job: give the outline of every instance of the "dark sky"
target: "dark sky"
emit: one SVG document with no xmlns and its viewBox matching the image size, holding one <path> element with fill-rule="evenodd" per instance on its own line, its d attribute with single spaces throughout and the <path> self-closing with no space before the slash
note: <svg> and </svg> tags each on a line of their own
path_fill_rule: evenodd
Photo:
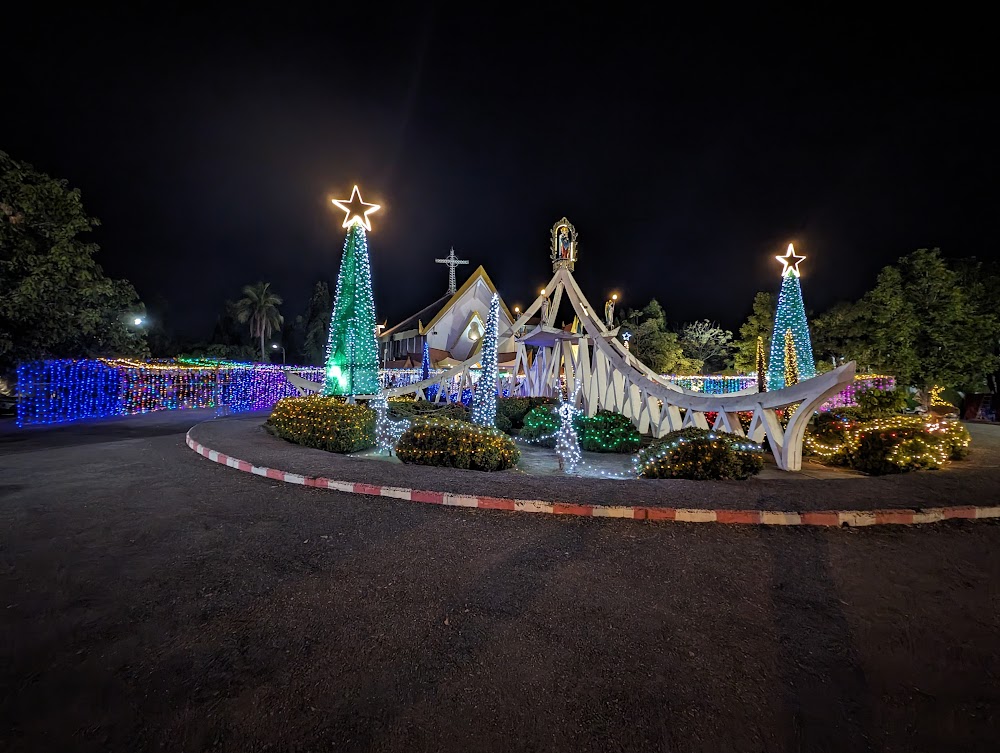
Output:
<svg viewBox="0 0 1000 753">
<path fill-rule="evenodd" d="M 706 317 L 738 327 L 758 289 L 777 290 L 780 266 L 773 258 L 791 240 L 805 256 L 803 284 L 807 307 L 816 311 L 870 288 L 879 268 L 915 248 L 939 246 L 950 256 L 996 257 L 998 92 L 992 40 L 973 18 L 841 16 L 772 16 L 760 11 L 736 19 L 720 10 L 701 19 L 643 16 L 632 3 L 594 5 L 594 10 L 510 11 L 511 4 L 491 4 L 491 13 L 458 5 L 326 4 L 310 11 L 285 2 L 258 16 L 245 6 L 209 14 L 140 11 L 3 11 L 0 149 L 82 189 L 86 208 L 102 220 L 100 260 L 109 274 L 130 278 L 146 301 L 166 297 L 174 329 L 193 337 L 208 337 L 223 302 L 248 282 L 267 279 L 286 298 L 285 316 L 300 314 L 315 279 L 335 280 L 345 233 L 329 198 L 347 197 L 357 181 L 366 200 L 383 204 L 369 236 L 378 315 L 392 323 L 442 294 L 448 271 L 432 262 L 453 244 L 460 256 L 485 266 L 510 306 L 527 303 L 549 276 L 548 230 L 564 214 L 581 233 L 577 280 L 594 303 L 616 289 L 630 307 L 657 296 L 674 322 Z"/>
</svg>

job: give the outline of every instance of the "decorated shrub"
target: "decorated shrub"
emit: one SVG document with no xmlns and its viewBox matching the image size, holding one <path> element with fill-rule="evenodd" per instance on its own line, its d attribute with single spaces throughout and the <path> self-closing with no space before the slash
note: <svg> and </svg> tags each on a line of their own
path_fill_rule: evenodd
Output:
<svg viewBox="0 0 1000 753">
<path fill-rule="evenodd" d="M 453 420 L 470 421 L 470 413 L 467 407 L 459 403 L 436 403 L 424 400 L 415 400 L 409 399 L 399 400 L 393 399 L 388 402 L 388 412 L 391 417 L 397 419 L 404 419 L 439 418 Z"/>
<path fill-rule="evenodd" d="M 275 405 L 267 421 L 268 425 L 277 436 L 302 445 L 339 453 L 350 453 L 370 448 L 375 445 L 375 412 L 366 406 L 358 404 L 348 404 L 340 397 L 313 395 L 312 396 L 283 398 Z"/>
<path fill-rule="evenodd" d="M 876 388 L 871 388 L 857 391 L 855 395 L 858 416 L 862 419 L 871 419 L 888 416 L 899 413 L 906 407 L 906 393 L 902 390 L 887 390 Z"/>
<path fill-rule="evenodd" d="M 846 465 L 856 470 L 873 475 L 881 475 L 921 469 L 938 469 L 952 459 L 958 460 L 967 456 L 971 439 L 966 428 L 957 421 L 937 421 L 931 418 L 919 416 L 891 415 L 865 421 L 854 418 L 858 413 L 846 414 L 839 410 L 837 415 L 818 417 L 805 437 L 804 448 L 807 452 L 834 463 Z"/>
<path fill-rule="evenodd" d="M 628 418 L 620 414 L 602 410 L 590 418 L 582 413 L 574 419 L 574 427 L 577 432 L 581 449 L 592 452 L 634 453 L 641 445 L 641 436 Z M 524 424 L 519 436 L 545 447 L 554 447 L 556 441 L 553 435 L 558 429 L 561 422 L 556 414 L 554 405 L 544 405 L 532 409 L 524 418 Z"/>
<path fill-rule="evenodd" d="M 700 480 L 723 479 L 746 479 L 761 472 L 764 462 L 763 450 L 760 445 L 735 435 L 690 427 L 669 434 L 654 444 L 640 451 L 636 459 L 636 469 L 639 475 L 646 478 L 678 478 Z"/>
<path fill-rule="evenodd" d="M 543 397 L 515 397 L 513 398 L 502 398 L 497 400 L 497 408 L 496 427 L 508 434 L 517 435 L 523 427 L 525 418 L 528 412 L 539 406 L 554 405 L 555 401 L 551 398 Z"/>
<path fill-rule="evenodd" d="M 396 448 L 397 457 L 404 463 L 449 467 L 473 470 L 496 471 L 508 469 L 515 466 L 520 457 L 520 452 L 510 437 L 496 429 L 481 427 L 467 422 L 442 419 L 419 419 L 401 437 Z"/>
</svg>

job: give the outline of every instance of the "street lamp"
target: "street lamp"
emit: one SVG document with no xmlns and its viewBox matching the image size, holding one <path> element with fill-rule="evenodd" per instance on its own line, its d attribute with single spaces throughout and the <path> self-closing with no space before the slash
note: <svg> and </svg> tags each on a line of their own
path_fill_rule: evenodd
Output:
<svg viewBox="0 0 1000 753">
<path fill-rule="evenodd" d="M 135 317 L 133 321 L 134 325 L 137 326 L 141 326 L 143 323 L 144 319 L 141 317 Z"/>
<path fill-rule="evenodd" d="M 282 353 L 282 362 L 284 366 L 286 362 L 286 354 L 285 349 L 283 346 L 276 344 L 272 344 L 272 349 L 281 349 Z"/>
</svg>

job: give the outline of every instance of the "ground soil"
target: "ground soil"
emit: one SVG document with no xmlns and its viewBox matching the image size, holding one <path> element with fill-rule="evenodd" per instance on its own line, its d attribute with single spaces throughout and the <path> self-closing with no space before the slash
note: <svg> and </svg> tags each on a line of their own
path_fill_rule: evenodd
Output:
<svg viewBox="0 0 1000 753">
<path fill-rule="evenodd" d="M 9 751 L 737 751 L 871 751 L 906 752 L 996 751 L 1000 733 L 1000 525 L 985 521 L 849 530 L 655 523 L 459 510 L 303 488 L 239 472 L 208 462 L 183 446 L 183 432 L 200 417 L 193 412 L 0 435 L 0 750 Z"/>
</svg>

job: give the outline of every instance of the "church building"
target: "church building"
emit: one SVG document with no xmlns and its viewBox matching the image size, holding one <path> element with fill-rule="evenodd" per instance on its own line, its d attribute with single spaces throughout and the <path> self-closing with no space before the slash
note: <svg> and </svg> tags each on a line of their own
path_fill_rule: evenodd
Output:
<svg viewBox="0 0 1000 753">
<path fill-rule="evenodd" d="M 447 259 L 438 261 L 449 265 L 449 291 L 443 296 L 394 326 L 382 330 L 378 337 L 382 368 L 419 368 L 422 363 L 424 342 L 428 344 L 432 368 L 446 368 L 462 363 L 480 351 L 492 296 L 497 290 L 483 267 L 479 266 L 459 289 L 455 285 L 455 265 L 469 262 L 455 259 L 453 250 Z M 513 337 L 503 337 L 515 320 L 501 297 L 498 328 L 498 360 L 500 364 L 514 360 L 515 346 Z"/>
</svg>

